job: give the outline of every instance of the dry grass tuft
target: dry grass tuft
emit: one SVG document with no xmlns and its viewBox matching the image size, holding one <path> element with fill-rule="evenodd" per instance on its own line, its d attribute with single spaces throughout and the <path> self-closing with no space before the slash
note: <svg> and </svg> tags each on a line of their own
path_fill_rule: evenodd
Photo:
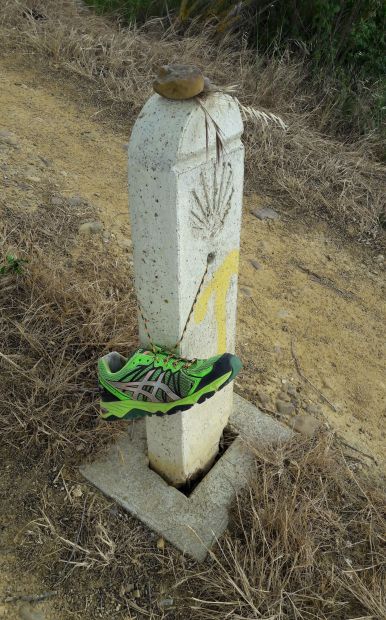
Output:
<svg viewBox="0 0 386 620">
<path fill-rule="evenodd" d="M 76 461 L 84 453 L 95 450 L 99 442 L 103 443 L 114 432 L 108 425 L 96 423 L 95 406 L 95 361 L 102 352 L 115 347 L 126 351 L 135 345 L 136 313 L 129 270 L 122 265 L 118 274 L 114 266 L 114 256 L 106 256 L 112 270 L 101 270 L 101 251 L 94 241 L 87 240 L 87 251 L 81 249 L 76 260 L 71 258 L 80 219 L 91 215 L 91 206 L 51 208 L 43 205 L 27 217 L 9 209 L 2 212 L 3 221 L 0 230 L 0 242 L 5 254 L 29 257 L 30 261 L 24 268 L 22 275 L 1 276 L 0 301 L 0 362 L 3 392 L 2 439 L 31 450 L 37 449 L 40 455 L 55 461 L 65 455 L 76 455 Z M 134 319 L 130 323 L 126 320 L 129 313 Z"/>
<path fill-rule="evenodd" d="M 52 0 L 5 0 L 0 8 L 3 48 L 29 50 L 71 75 L 75 74 L 81 78 L 91 94 L 99 99 L 103 108 L 118 111 L 133 122 L 152 89 L 153 66 L 180 61 L 197 64 L 216 83 L 224 86 L 237 83 L 239 99 L 244 106 L 267 109 L 267 113 L 283 117 L 290 130 L 284 132 L 279 128 L 248 125 L 245 133 L 247 185 L 250 191 L 257 191 L 302 212 L 315 214 L 332 221 L 344 231 L 361 239 L 382 238 L 381 222 L 385 209 L 385 167 L 373 159 L 371 153 L 375 138 L 372 134 L 348 145 L 323 134 L 331 111 L 323 104 L 315 105 L 315 94 L 310 90 L 305 67 L 287 57 L 257 58 L 248 50 L 235 48 L 231 40 L 224 40 L 221 45 L 212 43 L 210 30 L 201 34 L 187 32 L 182 38 L 170 28 L 165 30 L 160 20 L 146 24 L 144 28 L 124 28 L 81 8 L 79 4 L 70 0 L 59 4 Z M 35 19 L 24 11 L 26 7 L 33 7 L 44 19 Z"/>
<path fill-rule="evenodd" d="M 354 468 L 336 446 L 332 436 L 324 435 L 312 441 L 295 441 L 292 446 L 263 453 L 256 449 L 256 476 L 251 488 L 238 500 L 233 516 L 233 529 L 219 544 L 213 556 L 213 568 L 197 579 L 201 584 L 201 591 L 197 606 L 203 619 L 228 618 L 309 618 L 342 620 L 348 618 L 384 618 L 386 613 L 384 594 L 385 561 L 384 548 L 384 527 L 385 507 L 383 493 L 357 477 Z"/>
</svg>

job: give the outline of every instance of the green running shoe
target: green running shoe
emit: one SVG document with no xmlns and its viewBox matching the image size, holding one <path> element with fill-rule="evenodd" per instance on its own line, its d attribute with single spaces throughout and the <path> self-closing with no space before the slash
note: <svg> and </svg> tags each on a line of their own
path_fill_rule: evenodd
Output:
<svg viewBox="0 0 386 620">
<path fill-rule="evenodd" d="M 108 420 L 121 419 L 131 420 L 147 416 L 172 414 L 188 409 L 197 403 L 201 403 L 231 382 L 242 368 L 242 364 L 238 357 L 227 353 L 206 359 L 187 360 L 157 347 L 155 352 L 140 348 L 128 359 L 116 352 L 111 352 L 100 359 L 98 363 L 98 378 L 101 394 L 101 417 Z"/>
</svg>

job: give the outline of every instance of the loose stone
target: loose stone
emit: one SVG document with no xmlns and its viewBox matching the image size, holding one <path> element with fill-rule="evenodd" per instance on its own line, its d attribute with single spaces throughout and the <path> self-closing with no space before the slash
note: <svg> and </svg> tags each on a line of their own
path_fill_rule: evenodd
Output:
<svg viewBox="0 0 386 620">
<path fill-rule="evenodd" d="M 102 231 L 103 227 L 102 223 L 98 221 L 93 221 L 95 222 L 88 222 L 84 223 L 79 226 L 79 232 L 88 234 L 90 233 L 95 234 L 101 231 Z"/>
<path fill-rule="evenodd" d="M 21 620 L 45 620 L 45 617 L 42 612 L 33 609 L 32 607 L 28 606 L 24 606 L 19 610 L 19 615 Z"/>
<path fill-rule="evenodd" d="M 286 416 L 290 415 L 295 412 L 295 407 L 293 403 L 289 402 L 285 402 L 279 399 L 276 402 L 276 408 L 279 413 Z"/>
<path fill-rule="evenodd" d="M 68 200 L 67 201 L 69 205 L 74 207 L 79 206 L 85 203 L 86 202 L 85 199 L 80 196 L 75 196 L 68 198 Z"/>
<path fill-rule="evenodd" d="M 262 391 L 258 391 L 257 394 L 260 401 L 263 406 L 266 407 L 270 404 L 271 400 L 269 396 L 265 393 Z"/>
<path fill-rule="evenodd" d="M 251 260 L 250 261 L 251 265 L 257 270 L 260 270 L 262 268 L 261 264 L 257 261 L 253 259 Z"/>
<path fill-rule="evenodd" d="M 264 208 L 251 210 L 251 214 L 255 216 L 257 219 L 262 220 L 275 220 L 280 218 L 280 215 L 274 209 L 267 207 Z"/>
<path fill-rule="evenodd" d="M 313 437 L 321 427 L 321 423 L 312 416 L 310 415 L 298 415 L 291 419 L 291 428 L 296 431 L 308 437 Z"/>
</svg>

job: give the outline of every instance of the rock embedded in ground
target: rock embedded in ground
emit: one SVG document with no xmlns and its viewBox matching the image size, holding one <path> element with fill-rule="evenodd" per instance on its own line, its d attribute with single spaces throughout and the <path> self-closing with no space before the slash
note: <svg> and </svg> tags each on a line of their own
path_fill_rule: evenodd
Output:
<svg viewBox="0 0 386 620">
<path fill-rule="evenodd" d="M 253 267 L 257 270 L 261 269 L 262 268 L 261 264 L 257 261 L 253 259 L 251 259 L 250 262 Z"/>
<path fill-rule="evenodd" d="M 119 244 L 121 248 L 128 252 L 132 251 L 133 245 L 132 246 L 132 241 L 129 239 L 124 239 L 120 241 Z"/>
<path fill-rule="evenodd" d="M 259 400 L 263 407 L 268 407 L 269 404 L 270 406 L 271 400 L 269 395 L 268 395 L 264 392 L 260 390 L 257 393 Z"/>
<path fill-rule="evenodd" d="M 85 204 L 87 201 L 83 198 L 80 196 L 73 196 L 69 198 L 68 197 L 67 202 L 68 204 L 73 207 L 79 206 Z"/>
<path fill-rule="evenodd" d="M 15 134 L 6 130 L 1 130 L 0 133 L 0 143 L 14 147 L 17 147 L 18 143 L 17 138 Z"/>
<path fill-rule="evenodd" d="M 287 392 L 283 390 L 279 392 L 277 396 L 278 399 L 283 401 L 288 402 L 290 401 L 290 398 Z"/>
<path fill-rule="evenodd" d="M 296 431 L 308 437 L 311 437 L 316 434 L 321 427 L 322 426 L 320 422 L 312 416 L 307 414 L 303 414 L 301 415 L 297 415 L 291 419 L 291 428 Z"/>
<path fill-rule="evenodd" d="M 56 196 L 52 196 L 50 200 L 50 204 L 53 206 L 61 206 L 63 203 L 63 199 L 60 197 Z"/>
<path fill-rule="evenodd" d="M 103 225 L 101 222 L 97 221 L 92 221 L 94 222 L 87 222 L 80 225 L 78 229 L 80 233 L 93 234 L 100 233 L 103 229 Z"/>
<path fill-rule="evenodd" d="M 277 212 L 273 209 L 269 207 L 265 207 L 263 208 L 257 209 L 253 209 L 250 211 L 252 215 L 254 215 L 257 219 L 262 220 L 275 220 L 280 218 L 280 216 L 278 212 Z"/>
<path fill-rule="evenodd" d="M 287 387 L 287 393 L 295 398 L 297 398 L 299 395 L 297 391 L 295 386 L 291 384 L 288 384 Z"/>
<path fill-rule="evenodd" d="M 33 609 L 31 605 L 30 607 L 29 605 L 27 606 L 23 606 L 19 611 L 19 616 L 21 620 L 45 620 L 45 617 L 42 612 L 36 609 Z"/>
<path fill-rule="evenodd" d="M 374 260 L 378 263 L 381 264 L 385 261 L 385 259 L 384 255 L 380 254 L 376 256 Z"/>
<path fill-rule="evenodd" d="M 322 411 L 320 405 L 308 404 L 306 407 L 306 412 L 313 416 L 320 414 Z"/>
<path fill-rule="evenodd" d="M 282 415 L 288 416 L 295 412 L 295 407 L 293 403 L 289 402 L 286 402 L 279 399 L 277 399 L 276 402 L 276 408 L 278 412 Z"/>
</svg>

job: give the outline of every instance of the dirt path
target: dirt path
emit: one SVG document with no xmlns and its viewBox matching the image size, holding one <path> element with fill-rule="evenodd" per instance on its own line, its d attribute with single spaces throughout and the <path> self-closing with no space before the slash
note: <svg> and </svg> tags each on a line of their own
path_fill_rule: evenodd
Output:
<svg viewBox="0 0 386 620">
<path fill-rule="evenodd" d="M 386 314 L 384 264 L 361 248 L 345 244 L 324 224 L 309 224 L 286 214 L 285 205 L 269 204 L 263 195 L 245 198 L 242 240 L 238 329 L 238 350 L 245 363 L 245 370 L 238 383 L 239 391 L 258 404 L 263 398 L 265 409 L 275 410 L 277 398 L 294 404 L 297 414 L 307 411 L 336 430 L 353 447 L 372 456 L 367 464 L 383 468 L 385 464 L 385 398 L 386 388 L 384 327 Z M 77 200 L 79 195 L 97 208 L 104 229 L 100 232 L 103 243 L 116 244 L 118 258 L 128 260 L 130 230 L 127 209 L 125 134 L 112 130 L 101 122 L 98 110 L 78 105 L 64 86 L 53 81 L 47 89 L 47 77 L 18 65 L 15 60 L 3 59 L 0 63 L 0 143 L 1 199 L 13 208 L 27 211 L 37 206 L 34 188 L 45 183 L 52 191 Z M 39 586 L 31 576 L 16 583 L 12 578 L 15 561 L 8 544 L 15 533 L 8 519 L 2 518 L 2 525 L 12 529 L 0 552 L 0 617 L 25 618 L 1 603 L 8 590 L 39 592 Z M 250 212 L 260 206 L 271 206 L 281 214 L 280 220 L 260 221 Z M 49 601 L 40 607 L 46 620 L 51 618 Z"/>
</svg>

